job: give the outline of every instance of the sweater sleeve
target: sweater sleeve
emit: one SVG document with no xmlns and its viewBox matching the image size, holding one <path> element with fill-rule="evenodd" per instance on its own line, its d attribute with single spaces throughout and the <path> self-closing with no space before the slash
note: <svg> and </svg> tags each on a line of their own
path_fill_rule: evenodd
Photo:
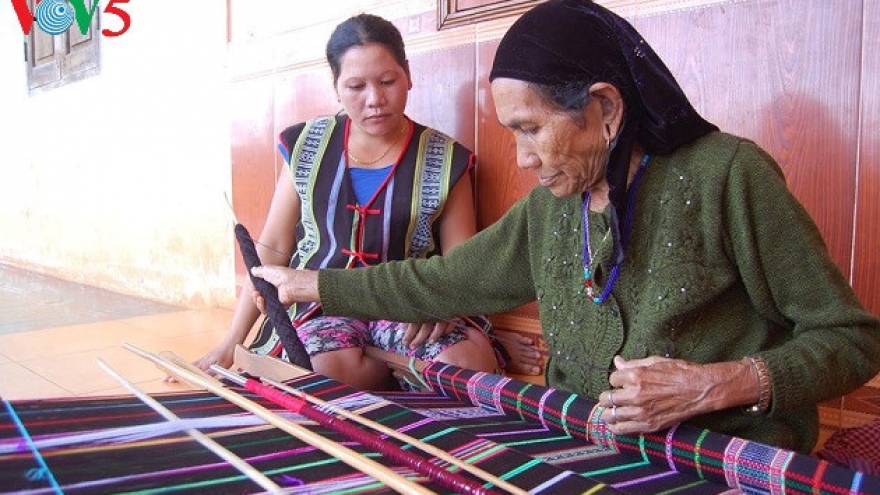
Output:
<svg viewBox="0 0 880 495">
<path fill-rule="evenodd" d="M 419 322 L 445 319 L 468 314 L 486 314 L 510 310 L 535 299 L 535 291 L 529 264 L 527 198 L 517 203 L 509 212 L 495 223 L 460 245 L 448 254 L 424 259 L 411 259 L 387 262 L 376 266 L 349 270 L 329 269 L 319 271 L 319 291 L 325 314 L 350 316 L 369 320 L 378 319 Z"/>
<path fill-rule="evenodd" d="M 880 322 L 860 305 L 851 287 L 829 256 L 820 233 L 808 213 L 787 187 L 780 169 L 772 158 L 751 142 L 743 141 L 733 158 L 727 185 L 725 204 L 730 240 L 735 260 L 750 298 L 760 313 L 781 327 L 790 329 L 790 337 L 782 345 L 759 353 L 767 364 L 772 386 L 771 415 L 846 394 L 868 381 L 880 371 Z"/>
</svg>

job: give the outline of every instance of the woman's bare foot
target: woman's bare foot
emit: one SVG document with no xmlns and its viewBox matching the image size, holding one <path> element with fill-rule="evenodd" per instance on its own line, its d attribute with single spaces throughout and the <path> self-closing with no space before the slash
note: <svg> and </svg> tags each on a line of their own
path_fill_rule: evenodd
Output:
<svg viewBox="0 0 880 495">
<path fill-rule="evenodd" d="M 505 332 L 500 336 L 496 330 L 495 338 L 503 345 L 509 356 L 509 361 L 505 367 L 506 373 L 535 376 L 541 374 L 543 362 L 542 355 L 535 343 L 533 338 L 514 332 Z"/>
</svg>

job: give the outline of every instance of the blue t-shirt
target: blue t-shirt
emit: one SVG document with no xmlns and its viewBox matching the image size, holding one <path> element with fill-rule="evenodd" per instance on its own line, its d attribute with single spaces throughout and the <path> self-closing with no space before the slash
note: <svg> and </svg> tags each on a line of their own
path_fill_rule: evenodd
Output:
<svg viewBox="0 0 880 495">
<path fill-rule="evenodd" d="M 357 168 L 353 167 L 349 169 L 356 198 L 359 205 L 365 205 L 373 196 L 388 175 L 394 165 L 389 165 L 380 169 Z"/>
<path fill-rule="evenodd" d="M 349 168 L 353 186 L 358 204 L 363 205 L 371 199 L 387 176 L 393 166 L 393 163 L 383 168 L 377 169 L 354 168 L 354 167 Z M 279 143 L 278 148 L 286 163 L 290 164 L 290 156 L 285 147 Z"/>
</svg>

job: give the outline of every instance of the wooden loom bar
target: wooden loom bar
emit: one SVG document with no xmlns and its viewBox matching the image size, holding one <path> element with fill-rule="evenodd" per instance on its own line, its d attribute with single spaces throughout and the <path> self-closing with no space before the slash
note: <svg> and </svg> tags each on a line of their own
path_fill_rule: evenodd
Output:
<svg viewBox="0 0 880 495">
<path fill-rule="evenodd" d="M 421 440 L 344 409 L 297 389 L 288 386 L 275 379 L 262 375 L 270 375 L 284 377 L 301 376 L 306 375 L 306 371 L 291 364 L 268 356 L 254 354 L 239 346 L 235 352 L 236 362 L 240 364 L 247 363 L 246 370 L 259 370 L 260 379 L 279 389 L 302 398 L 320 407 L 328 409 L 334 413 L 380 432 L 391 437 L 417 447 L 421 450 L 493 484 L 499 488 L 517 495 L 527 495 L 528 491 L 522 489 L 478 467 L 463 461 L 443 450 Z"/>
<path fill-rule="evenodd" d="M 124 348 L 152 362 L 167 372 L 171 373 L 192 384 L 202 387 L 265 420 L 274 426 L 362 472 L 366 473 L 401 493 L 428 495 L 436 493 L 400 475 L 387 467 L 344 446 L 326 439 L 306 428 L 282 418 L 256 403 L 228 389 L 219 381 L 198 370 L 186 365 L 180 360 L 173 361 L 140 349 L 128 343 L 123 343 Z"/>
<path fill-rule="evenodd" d="M 484 487 L 480 484 L 462 477 L 430 462 L 430 460 L 403 449 L 395 444 L 386 442 L 379 436 L 334 416 L 323 412 L 307 404 L 306 399 L 298 395 L 287 395 L 281 390 L 253 379 L 245 378 L 221 367 L 214 365 L 211 369 L 226 378 L 265 398 L 294 412 L 302 415 L 334 430 L 380 453 L 387 458 L 407 466 L 426 476 L 455 493 L 466 494 L 491 495 L 498 493 Z"/>
</svg>

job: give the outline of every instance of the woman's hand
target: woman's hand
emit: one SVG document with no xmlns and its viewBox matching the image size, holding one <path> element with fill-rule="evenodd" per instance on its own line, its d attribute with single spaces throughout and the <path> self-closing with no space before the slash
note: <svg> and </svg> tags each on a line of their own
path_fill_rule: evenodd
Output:
<svg viewBox="0 0 880 495">
<path fill-rule="evenodd" d="M 234 354 L 235 344 L 228 344 L 224 342 L 219 345 L 214 349 L 199 359 L 194 362 L 195 366 L 202 370 L 214 374 L 210 371 L 210 367 L 215 364 L 224 368 L 228 368 L 232 366 L 234 359 Z"/>
<path fill-rule="evenodd" d="M 266 305 L 265 304 L 265 300 L 257 289 L 253 289 L 251 293 L 251 297 L 254 304 L 258 309 L 263 316 L 267 315 Z"/>
<path fill-rule="evenodd" d="M 211 365 L 216 364 L 224 368 L 228 368 L 233 365 L 235 344 L 229 344 L 225 341 L 194 362 L 193 364 L 200 369 L 209 373 L 214 374 L 210 369 Z M 178 383 L 177 377 L 169 374 L 165 377 L 164 381 L 168 383 Z"/>
<path fill-rule="evenodd" d="M 446 321 L 432 323 L 408 323 L 402 340 L 404 345 L 411 349 L 415 349 L 425 342 L 432 343 L 453 331 L 457 327 L 454 323 Z"/>
<path fill-rule="evenodd" d="M 602 417 L 614 434 L 636 434 L 653 432 L 667 428 L 694 416 L 738 405 L 748 404 L 756 399 L 757 383 L 748 362 L 740 361 L 701 365 L 682 360 L 656 356 L 628 361 L 617 355 L 614 360 L 616 370 L 609 376 L 609 383 L 613 388 L 600 394 L 599 403 L 607 408 Z"/>
</svg>

